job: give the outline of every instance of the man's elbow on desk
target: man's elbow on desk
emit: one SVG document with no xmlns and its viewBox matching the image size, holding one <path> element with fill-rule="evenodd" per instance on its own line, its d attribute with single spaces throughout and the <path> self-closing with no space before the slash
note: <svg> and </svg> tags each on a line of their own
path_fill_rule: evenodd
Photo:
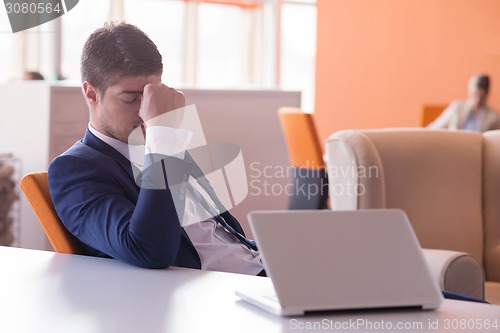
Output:
<svg viewBox="0 0 500 333">
<path fill-rule="evenodd" d="M 129 235 L 120 246 L 109 246 L 108 251 L 108 255 L 113 258 L 127 263 L 136 266 L 149 269 L 164 269 L 176 264 L 175 263 L 180 246 L 180 233 L 178 237 L 171 237 L 168 241 L 164 240 L 160 242 L 150 239 L 149 240 L 143 239 L 137 235 Z"/>
<path fill-rule="evenodd" d="M 115 259 L 126 262 L 132 265 L 148 269 L 165 269 L 173 265 L 175 261 L 175 256 L 167 253 L 163 253 L 158 251 L 159 252 L 143 253 L 139 255 L 133 255 L 121 257 L 115 257 Z"/>
</svg>

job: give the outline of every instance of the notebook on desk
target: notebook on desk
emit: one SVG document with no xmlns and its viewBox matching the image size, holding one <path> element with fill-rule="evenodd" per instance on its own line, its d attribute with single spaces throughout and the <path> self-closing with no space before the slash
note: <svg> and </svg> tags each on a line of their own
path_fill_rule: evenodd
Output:
<svg viewBox="0 0 500 333">
<path fill-rule="evenodd" d="M 337 310 L 412 307 L 424 309 L 433 309 L 439 307 L 443 298 L 437 284 L 432 277 L 417 239 L 405 213 L 400 210 L 367 210 L 347 211 L 311 210 L 309 211 L 257 211 L 249 213 L 248 217 L 252 231 L 262 254 L 267 275 L 271 278 L 274 288 L 269 290 L 237 290 L 236 294 L 244 300 L 279 315 L 302 315 L 307 312 Z"/>
</svg>

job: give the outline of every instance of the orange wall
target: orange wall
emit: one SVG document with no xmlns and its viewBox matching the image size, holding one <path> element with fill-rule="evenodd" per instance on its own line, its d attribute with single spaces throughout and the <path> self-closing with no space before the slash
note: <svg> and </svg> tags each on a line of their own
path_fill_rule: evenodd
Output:
<svg viewBox="0 0 500 333">
<path fill-rule="evenodd" d="M 421 104 L 426 103 L 447 103 L 452 100 L 465 98 L 467 82 L 470 75 L 478 71 L 484 71 L 490 74 L 492 81 L 490 105 L 500 111 L 500 0 L 318 0 L 317 62 L 316 69 L 316 105 L 315 116 L 320 136 L 325 139 L 335 130 L 357 128 L 406 127 L 418 126 Z"/>
</svg>

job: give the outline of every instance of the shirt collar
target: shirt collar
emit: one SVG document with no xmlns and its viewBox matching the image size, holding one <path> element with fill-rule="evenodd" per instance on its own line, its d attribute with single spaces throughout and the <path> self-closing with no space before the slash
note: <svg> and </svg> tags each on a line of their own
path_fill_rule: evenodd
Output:
<svg viewBox="0 0 500 333">
<path fill-rule="evenodd" d="M 137 166 L 142 166 L 145 153 L 145 145 L 130 145 L 114 138 L 112 138 L 100 132 L 91 126 L 89 122 L 88 127 L 89 131 L 99 139 L 110 146 L 116 150 L 126 158 Z"/>
</svg>

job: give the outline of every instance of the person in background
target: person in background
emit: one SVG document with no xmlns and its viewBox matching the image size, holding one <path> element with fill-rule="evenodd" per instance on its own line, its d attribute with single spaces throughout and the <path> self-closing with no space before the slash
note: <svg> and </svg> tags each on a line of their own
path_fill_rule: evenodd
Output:
<svg viewBox="0 0 500 333">
<path fill-rule="evenodd" d="M 42 74 L 36 71 L 25 71 L 23 75 L 23 80 L 44 80 L 44 78 Z"/>
<path fill-rule="evenodd" d="M 490 78 L 484 74 L 476 74 L 470 78 L 468 88 L 468 97 L 466 101 L 453 101 L 434 122 L 428 125 L 428 128 L 439 129 L 462 130 L 468 130 L 482 132 L 498 129 L 500 125 L 500 119 L 498 113 L 487 105 L 487 100 L 490 89 Z"/>
</svg>

